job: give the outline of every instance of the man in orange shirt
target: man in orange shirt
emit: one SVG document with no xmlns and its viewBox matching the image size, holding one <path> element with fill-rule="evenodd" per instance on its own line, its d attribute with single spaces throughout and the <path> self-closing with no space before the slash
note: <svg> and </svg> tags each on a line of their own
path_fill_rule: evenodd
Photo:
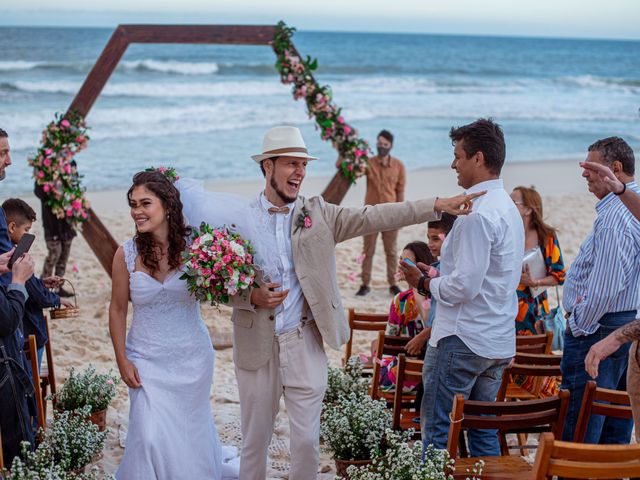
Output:
<svg viewBox="0 0 640 480">
<path fill-rule="evenodd" d="M 369 159 L 369 164 L 366 170 L 367 184 L 365 199 L 365 205 L 374 205 L 382 203 L 403 202 L 404 198 L 406 178 L 404 165 L 400 160 L 390 155 L 393 144 L 393 136 L 388 130 L 382 130 L 377 137 L 377 155 Z M 397 269 L 397 249 L 396 244 L 398 230 L 381 232 L 386 257 L 387 275 L 390 293 L 394 295 L 400 292 L 394 277 Z M 372 266 L 378 233 L 364 236 L 364 246 L 363 250 L 364 258 L 362 269 L 362 284 L 356 295 L 361 296 L 367 295 L 370 291 L 370 285 Z"/>
</svg>

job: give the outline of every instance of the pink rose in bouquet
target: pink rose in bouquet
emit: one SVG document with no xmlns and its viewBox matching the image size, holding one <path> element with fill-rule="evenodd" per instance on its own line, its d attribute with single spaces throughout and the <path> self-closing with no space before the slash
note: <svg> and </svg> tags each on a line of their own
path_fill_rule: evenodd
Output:
<svg viewBox="0 0 640 480">
<path fill-rule="evenodd" d="M 212 305 L 227 304 L 230 297 L 248 288 L 254 283 L 255 273 L 253 262 L 254 251 L 250 242 L 242 238 L 238 233 L 227 227 L 214 228 L 203 222 L 198 229 L 194 228 L 192 235 L 192 242 L 183 254 L 183 263 L 186 268 L 181 278 L 186 280 L 190 293 L 200 301 L 208 301 Z"/>
</svg>

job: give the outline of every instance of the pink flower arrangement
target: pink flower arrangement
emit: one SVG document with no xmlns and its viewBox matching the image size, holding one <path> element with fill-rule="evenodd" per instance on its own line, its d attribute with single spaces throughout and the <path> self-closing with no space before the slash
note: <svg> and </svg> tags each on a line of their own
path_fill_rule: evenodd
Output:
<svg viewBox="0 0 640 480">
<path fill-rule="evenodd" d="M 290 40 L 296 29 L 287 26 L 284 22 L 280 22 L 277 27 L 273 43 L 273 47 L 277 57 L 276 67 L 280 74 L 282 83 L 293 85 L 292 92 L 295 99 L 304 99 L 306 104 L 309 117 L 314 118 L 322 139 L 330 142 L 338 150 L 341 160 L 340 169 L 344 176 L 352 183 L 365 173 L 370 150 L 366 141 L 358 137 L 355 129 L 346 123 L 340 109 L 333 104 L 331 91 L 328 86 L 320 86 L 313 77 L 312 72 L 317 69 L 317 60 L 313 60 L 309 57 L 305 60 L 300 57 Z"/>
<path fill-rule="evenodd" d="M 183 254 L 183 264 L 186 270 L 180 278 L 186 280 L 190 293 L 201 301 L 207 301 L 216 306 L 222 303 L 227 305 L 230 297 L 248 288 L 254 283 L 255 271 L 253 264 L 253 248 L 250 242 L 244 239 L 237 233 L 226 227 L 214 228 L 203 222 L 199 229 L 193 228 L 192 242 Z"/>
<path fill-rule="evenodd" d="M 180 178 L 175 168 L 171 167 L 166 167 L 162 166 L 157 168 L 152 166 L 144 170 L 147 171 L 157 171 L 165 176 L 171 183 L 175 183 Z"/>
<path fill-rule="evenodd" d="M 33 168 L 33 175 L 39 185 L 47 196 L 46 203 L 58 218 L 64 218 L 71 224 L 76 227 L 88 219 L 89 204 L 85 197 L 85 190 L 80 183 L 80 177 L 72 161 L 75 155 L 86 148 L 89 138 L 86 132 L 87 128 L 82 117 L 73 113 L 68 113 L 64 116 L 56 115 L 56 119 L 45 128 L 42 135 L 41 146 L 33 157 L 29 158 L 29 163 Z"/>
</svg>

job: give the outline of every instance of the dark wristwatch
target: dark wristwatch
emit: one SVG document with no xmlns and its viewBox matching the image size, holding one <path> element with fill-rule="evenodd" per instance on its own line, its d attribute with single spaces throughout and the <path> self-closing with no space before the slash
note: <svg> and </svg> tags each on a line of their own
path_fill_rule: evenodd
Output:
<svg viewBox="0 0 640 480">
<path fill-rule="evenodd" d="M 427 275 L 422 275 L 419 280 L 418 282 L 417 289 L 418 293 L 423 296 L 429 298 L 431 297 L 431 292 L 426 289 L 425 288 L 425 283 L 427 279 Z"/>
</svg>

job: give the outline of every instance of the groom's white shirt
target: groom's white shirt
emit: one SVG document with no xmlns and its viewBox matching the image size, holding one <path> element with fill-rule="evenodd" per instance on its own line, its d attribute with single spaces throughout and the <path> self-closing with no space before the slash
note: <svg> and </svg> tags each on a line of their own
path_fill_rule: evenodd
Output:
<svg viewBox="0 0 640 480">
<path fill-rule="evenodd" d="M 290 290 L 282 305 L 275 310 L 275 334 L 279 335 L 297 328 L 301 321 L 304 297 L 300 283 L 296 273 L 293 259 L 291 239 L 292 220 L 296 203 L 286 205 L 290 211 L 286 213 L 269 214 L 268 209 L 275 206 L 261 192 L 260 197 L 260 203 L 262 207 L 259 211 L 263 218 L 264 224 L 268 225 L 275 239 L 275 244 L 279 267 L 279 278 L 272 278 L 271 281 L 281 284 L 281 290 Z M 307 317 L 312 318 L 311 311 L 307 310 Z"/>
</svg>

